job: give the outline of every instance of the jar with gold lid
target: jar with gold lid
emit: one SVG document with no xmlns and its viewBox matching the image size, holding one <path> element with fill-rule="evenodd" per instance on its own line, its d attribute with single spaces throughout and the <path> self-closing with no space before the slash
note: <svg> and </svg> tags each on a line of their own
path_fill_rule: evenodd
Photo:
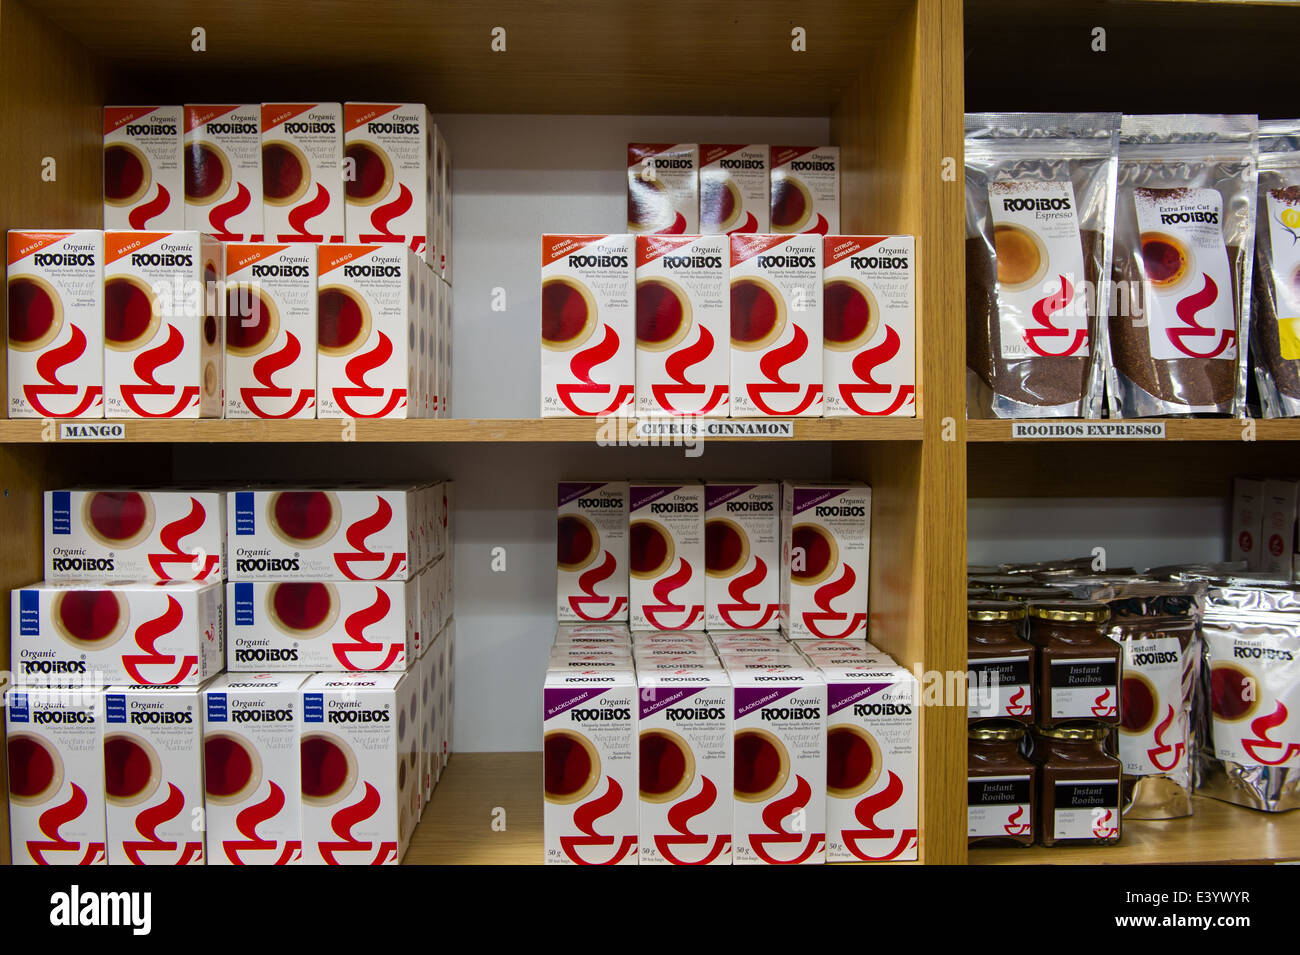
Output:
<svg viewBox="0 0 1300 955">
<path fill-rule="evenodd" d="M 1050 727 L 1067 720 L 1094 720 L 1113 725 L 1119 724 L 1121 646 L 1104 633 L 1110 610 L 1103 602 L 1077 601 L 1033 601 L 1028 604 L 1029 640 L 1034 647 L 1035 715 L 1037 724 Z"/>
<path fill-rule="evenodd" d="M 1114 844 L 1121 839 L 1121 813 L 1120 802 L 1122 762 L 1106 751 L 1105 742 L 1113 729 L 1107 724 L 1091 721 L 1061 722 L 1053 727 L 1038 727 L 1034 729 L 1032 758 L 1037 765 L 1038 819 L 1036 826 L 1038 841 L 1045 846 L 1064 844 Z"/>
<path fill-rule="evenodd" d="M 1020 637 L 1026 608 L 1013 602 L 1002 600 L 968 600 L 968 720 L 998 718 L 1012 719 L 1027 725 L 1033 722 L 1033 648 Z"/>
<path fill-rule="evenodd" d="M 998 845 L 1029 846 L 1033 841 L 1033 825 L 1035 816 L 1037 766 L 1021 754 L 1020 747 L 1026 731 L 1024 724 L 1010 720 L 992 720 L 971 725 L 968 730 L 968 846 L 994 846 Z"/>
</svg>

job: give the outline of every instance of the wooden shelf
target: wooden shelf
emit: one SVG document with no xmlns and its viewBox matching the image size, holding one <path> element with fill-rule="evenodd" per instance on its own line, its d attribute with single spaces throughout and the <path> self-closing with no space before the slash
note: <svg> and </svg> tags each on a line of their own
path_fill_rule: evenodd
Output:
<svg viewBox="0 0 1300 955">
<path fill-rule="evenodd" d="M 636 436 L 630 425 L 611 419 L 493 419 L 345 420 L 170 420 L 114 419 L 100 422 L 84 421 L 77 424 L 124 424 L 126 437 L 114 439 L 75 439 L 77 445 L 92 440 L 108 444 L 125 442 L 140 443 L 332 443 L 342 441 L 399 443 L 430 442 L 453 443 L 502 443 L 615 442 Z M 831 418 L 823 419 L 771 419 L 793 421 L 793 441 L 919 441 L 922 437 L 922 423 L 919 419 L 895 418 L 883 419 Z M 0 444 L 37 444 L 49 442 L 58 429 L 39 420 L 10 420 L 0 421 Z M 727 441 L 778 441 L 784 439 L 747 435 L 703 439 Z M 772 423 L 764 419 L 717 419 L 759 425 Z"/>
<path fill-rule="evenodd" d="M 1166 438 L 1127 438 L 1123 439 L 1053 438 L 1016 439 L 1012 437 L 1013 422 L 1009 420 L 967 420 L 966 425 L 966 438 L 968 442 L 1030 441 L 1035 442 L 1101 442 L 1116 443 L 1162 441 L 1217 441 L 1241 443 L 1246 440 L 1263 441 L 1285 441 L 1300 440 L 1300 419 L 1131 419 L 1131 423 L 1145 423 L 1164 422 Z M 1073 419 L 1044 419 L 1039 421 L 1021 423 L 1048 424 L 1080 423 Z"/>
<path fill-rule="evenodd" d="M 1008 865 L 1021 864 L 1166 864 L 1267 863 L 1300 860 L 1300 810 L 1287 813 L 1267 813 L 1239 807 L 1210 798 L 1195 796 L 1193 817 L 1160 821 L 1125 821 L 1122 842 L 1110 847 L 1042 848 L 998 848 L 970 849 L 970 864 Z"/>
<path fill-rule="evenodd" d="M 540 790 L 542 774 L 541 753 L 454 753 L 415 831 L 402 864 L 410 865 L 431 864 L 465 865 L 472 864 L 540 864 L 543 860 L 543 803 Z M 504 829 L 493 829 L 493 823 L 504 811 Z"/>
</svg>

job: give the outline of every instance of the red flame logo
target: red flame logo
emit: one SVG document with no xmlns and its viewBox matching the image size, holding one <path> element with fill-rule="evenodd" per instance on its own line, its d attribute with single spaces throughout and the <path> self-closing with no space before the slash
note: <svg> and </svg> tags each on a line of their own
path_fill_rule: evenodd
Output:
<svg viewBox="0 0 1300 955">
<path fill-rule="evenodd" d="M 274 818 L 286 805 L 285 793 L 275 782 L 269 782 L 270 791 L 266 799 L 259 803 L 249 806 L 236 815 L 236 828 L 245 838 L 241 840 L 231 839 L 223 842 L 227 858 L 233 865 L 245 865 L 241 852 L 281 852 L 272 865 L 286 865 L 301 856 L 301 840 L 285 840 L 282 850 L 277 840 L 263 838 L 255 832 L 258 825 Z"/>
<path fill-rule="evenodd" d="M 709 846 L 710 836 L 691 832 L 689 825 L 691 820 L 713 807 L 717 797 L 717 787 L 707 776 L 702 776 L 702 785 L 699 794 L 673 804 L 667 814 L 667 820 L 678 835 L 656 834 L 655 844 L 661 854 L 671 863 L 681 865 L 706 865 L 713 862 L 729 849 L 731 838 L 729 833 L 715 836 L 712 847 Z M 703 847 L 705 851 L 703 857 L 695 860 L 684 859 L 675 852 L 676 848 L 687 846 Z"/>
<path fill-rule="evenodd" d="M 915 395 L 915 385 L 894 386 L 877 382 L 874 378 L 875 370 L 895 358 L 901 350 L 901 338 L 893 327 L 887 325 L 885 338 L 880 344 L 863 350 L 852 359 L 851 367 L 854 374 L 863 383 L 859 384 L 844 383 L 839 386 L 840 396 L 856 414 L 867 416 L 886 416 L 895 414 L 906 405 L 913 403 Z M 871 395 L 888 395 L 894 391 L 893 398 L 882 410 L 869 410 L 858 403 L 858 396 Z"/>
<path fill-rule="evenodd" d="M 325 185 L 317 182 L 315 195 L 312 199 L 295 207 L 288 214 L 289 225 L 295 232 L 276 235 L 279 241 L 295 241 L 324 242 L 327 238 L 321 233 L 307 233 L 307 226 L 310 220 L 326 211 L 329 205 L 329 195 Z"/>
<path fill-rule="evenodd" d="M 1289 713 L 1283 702 L 1279 700 L 1273 713 L 1259 717 L 1251 721 L 1251 731 L 1255 734 L 1255 738 L 1242 738 L 1242 745 L 1251 758 L 1264 765 L 1278 766 L 1300 756 L 1300 743 L 1290 743 L 1271 739 L 1269 735 L 1271 731 L 1279 727 L 1287 721 Z M 1276 756 L 1272 755 L 1272 751 L 1277 751 Z"/>
<path fill-rule="evenodd" d="M 317 848 L 327 865 L 341 865 L 338 854 L 344 852 L 375 852 L 368 864 L 381 865 L 389 861 L 397 863 L 397 843 L 393 841 L 381 841 L 376 848 L 374 841 L 361 841 L 352 834 L 353 827 L 374 815 L 381 806 L 381 797 L 377 789 L 367 780 L 364 795 L 357 803 L 340 809 L 331 819 L 331 828 L 337 837 L 338 841 L 318 841 Z"/>
<path fill-rule="evenodd" d="M 904 788 L 901 778 L 889 770 L 886 786 L 877 793 L 864 796 L 854 808 L 854 814 L 863 829 L 843 829 L 841 835 L 846 846 L 853 855 L 864 861 L 889 861 L 897 858 L 917 844 L 918 832 L 916 828 L 893 829 L 880 826 L 876 821 L 877 815 L 896 805 L 904 794 Z M 868 853 L 861 845 L 864 841 L 884 842 L 886 846 L 881 854 Z"/>
<path fill-rule="evenodd" d="M 143 622 L 136 628 L 135 637 L 136 644 L 144 652 L 139 654 L 123 654 L 120 660 L 136 685 L 176 685 L 182 682 L 190 672 L 198 666 L 197 655 L 186 655 L 181 658 L 180 664 L 171 677 L 165 680 L 151 680 L 145 677 L 140 668 L 144 666 L 173 666 L 178 658 L 173 654 L 164 654 L 157 650 L 155 645 L 157 640 L 170 634 L 177 630 L 184 618 L 184 612 L 178 600 L 170 594 L 167 598 L 167 609 L 156 618 Z"/>
<path fill-rule="evenodd" d="M 698 325 L 700 333 L 697 343 L 673 353 L 665 360 L 665 371 L 677 384 L 652 384 L 651 390 L 658 404 L 672 413 L 705 415 L 713 411 L 727 397 L 728 385 L 715 385 L 700 410 L 681 409 L 673 403 L 673 396 L 705 396 L 709 390 L 707 385 L 690 383 L 685 375 L 688 369 L 709 357 L 714 347 L 714 337 L 704 325 Z"/>
<path fill-rule="evenodd" d="M 1114 838 L 1118 835 L 1119 831 L 1118 825 L 1113 826 L 1109 825 L 1115 818 L 1114 811 L 1107 809 L 1104 814 L 1094 822 L 1092 831 L 1095 836 L 1100 839 L 1107 839 Z"/>
<path fill-rule="evenodd" d="M 170 203 L 170 195 L 167 189 L 160 183 L 158 187 L 158 192 L 154 198 L 133 208 L 128 216 L 129 225 L 132 230 L 145 230 L 150 219 L 155 217 L 165 211 Z"/>
<path fill-rule="evenodd" d="M 1172 771 L 1182 759 L 1186 743 L 1180 741 L 1172 745 L 1165 742 L 1164 735 L 1171 727 L 1175 718 L 1175 710 L 1171 704 L 1167 704 L 1167 715 L 1157 726 L 1154 731 L 1155 747 L 1148 749 L 1147 754 L 1150 761 L 1156 768 L 1164 772 Z M 1165 756 L 1170 756 L 1166 764 L 1164 760 Z"/>
<path fill-rule="evenodd" d="M 703 604 L 686 605 L 672 601 L 672 594 L 689 581 L 692 575 L 691 565 L 682 557 L 677 571 L 656 581 L 652 586 L 652 591 L 658 604 L 645 603 L 642 608 L 646 617 L 658 630 L 677 630 L 688 629 L 703 613 Z M 659 618 L 664 614 L 682 614 L 686 615 L 682 621 L 676 624 L 668 623 Z"/>
<path fill-rule="evenodd" d="M 1064 275 L 1060 275 L 1060 292 L 1050 294 L 1036 302 L 1032 308 L 1032 316 L 1040 327 L 1025 329 L 1024 334 L 1025 344 L 1035 354 L 1045 357 L 1062 357 L 1074 355 L 1087 344 L 1088 334 L 1086 328 L 1073 330 L 1056 327 L 1052 322 L 1053 316 L 1067 307 L 1074 297 L 1074 288 Z M 1066 339 L 1064 350 L 1052 351 L 1045 347 L 1045 339 Z"/>
<path fill-rule="evenodd" d="M 382 366 L 391 359 L 394 353 L 392 342 L 384 332 L 380 331 L 375 347 L 348 360 L 345 365 L 345 374 L 353 387 L 334 387 L 333 392 L 334 401 L 352 418 L 383 418 L 406 403 L 407 392 L 405 388 L 388 389 L 367 385 L 365 379 L 366 375 Z M 354 399 L 383 399 L 386 395 L 387 399 L 380 411 L 367 413 L 357 410 L 352 403 Z"/>
<path fill-rule="evenodd" d="M 375 208 L 371 213 L 371 224 L 376 232 L 369 234 L 361 234 L 358 239 L 363 243 L 405 243 L 406 236 L 392 233 L 389 227 L 393 220 L 407 212 L 413 206 L 413 194 L 405 184 L 401 184 L 398 197 L 391 201 Z"/>
<path fill-rule="evenodd" d="M 70 783 L 71 792 L 67 801 L 44 811 L 38 818 L 38 826 L 42 834 L 46 836 L 46 840 L 28 840 L 26 844 L 29 853 L 38 865 L 63 864 L 50 862 L 44 855 L 48 852 L 81 852 L 81 842 L 67 840 L 60 832 L 61 827 L 77 819 L 87 809 L 88 801 L 84 791 L 75 783 Z M 74 863 L 80 865 L 95 864 L 105 857 L 106 849 L 105 843 L 88 843 L 80 860 Z"/>
<path fill-rule="evenodd" d="M 605 335 L 599 343 L 576 353 L 570 361 L 570 373 L 577 379 L 577 383 L 561 383 L 557 385 L 558 397 L 565 407 L 576 415 L 587 416 L 604 416 L 613 414 L 630 401 L 634 391 L 633 386 L 628 384 L 619 385 L 616 389 L 609 385 L 594 382 L 591 376 L 593 369 L 617 355 L 620 340 L 615 330 L 610 325 L 604 325 Z M 581 408 L 575 399 L 579 396 L 609 396 L 612 391 L 613 397 L 609 404 L 598 410 L 588 411 Z"/>
<path fill-rule="evenodd" d="M 598 584 L 610 578 L 616 570 L 617 562 L 613 554 L 605 550 L 603 561 L 597 566 L 590 568 L 579 576 L 578 584 L 583 594 L 569 597 L 570 606 L 580 619 L 592 621 L 601 621 L 613 619 L 627 604 L 626 596 L 609 597 L 596 593 L 595 589 Z M 589 604 L 594 608 L 608 607 L 608 611 L 602 614 L 595 609 L 586 609 Z"/>
<path fill-rule="evenodd" d="M 1091 711 L 1097 718 L 1102 718 L 1116 715 L 1117 711 L 1117 704 L 1111 701 L 1113 694 L 1113 688 L 1107 688 L 1100 695 L 1095 698 Z"/>
<path fill-rule="evenodd" d="M 173 407 L 157 413 L 146 411 L 141 405 L 139 399 L 146 396 L 172 396 L 178 393 L 178 386 L 159 383 L 155 377 L 159 369 L 179 357 L 184 349 L 184 336 L 178 328 L 169 324 L 167 340 L 156 347 L 142 351 L 133 361 L 133 372 L 140 383 L 124 384 L 120 387 L 123 400 L 134 413 L 142 417 L 176 417 L 191 405 L 199 403 L 199 389 L 197 385 L 180 388 L 180 397 Z"/>
<path fill-rule="evenodd" d="M 28 403 L 44 417 L 78 417 L 102 400 L 102 386 L 94 385 L 63 384 L 59 378 L 59 371 L 82 356 L 86 352 L 87 339 L 80 327 L 71 324 L 69 342 L 43 352 L 36 360 L 36 371 L 45 384 L 24 384 L 23 390 Z M 47 397 L 71 397 L 79 394 L 80 398 L 70 410 L 62 411 L 50 410 L 43 401 Z"/>
<path fill-rule="evenodd" d="M 238 183 L 237 193 L 232 199 L 214 206 L 209 213 L 210 233 L 219 240 L 225 242 L 239 242 L 244 240 L 245 234 L 231 230 L 229 220 L 247 210 L 251 204 L 251 193 L 243 183 Z"/>
<path fill-rule="evenodd" d="M 354 654 L 381 653 L 385 651 L 385 643 L 368 640 L 365 635 L 366 629 L 382 621 L 389 612 L 393 603 L 381 588 L 375 587 L 375 601 L 370 606 L 357 611 L 347 617 L 344 622 L 344 630 L 353 643 L 337 643 L 331 648 L 344 669 L 352 671 L 363 670 L 381 671 L 390 669 L 402 659 L 405 651 L 405 642 L 394 643 L 387 646 L 387 653 L 378 665 L 370 667 L 360 665 L 353 661 Z"/>
<path fill-rule="evenodd" d="M 392 579 L 406 569 L 406 551 L 397 552 L 387 555 L 369 548 L 366 542 L 368 538 L 389 526 L 393 517 L 393 508 L 382 496 L 376 496 L 376 510 L 372 515 L 358 520 L 351 524 L 345 533 L 346 541 L 354 549 L 350 552 L 341 551 L 335 554 L 335 563 L 346 579 L 355 580 L 379 580 Z M 354 564 L 379 564 L 380 573 L 370 576 L 364 576 L 356 572 Z"/>
<path fill-rule="evenodd" d="M 135 825 L 137 832 L 145 838 L 141 840 L 127 840 L 122 842 L 122 850 L 133 865 L 156 864 L 142 860 L 141 852 L 176 852 L 179 848 L 182 852 L 174 865 L 184 865 L 203 862 L 203 842 L 186 842 L 182 847 L 177 841 L 162 839 L 157 832 L 159 826 L 179 817 L 185 806 L 183 794 L 175 785 L 169 782 L 167 798 L 156 806 L 144 809 L 137 814 Z"/>
<path fill-rule="evenodd" d="M 843 572 L 838 579 L 824 584 L 814 592 L 814 601 L 821 610 L 803 612 L 803 621 L 810 631 L 822 639 L 843 639 L 865 628 L 866 612 L 839 612 L 832 608 L 833 601 L 851 590 L 856 582 L 856 574 L 847 562 L 843 567 Z M 847 621 L 847 625 L 837 632 L 832 633 L 823 628 L 823 623 Z"/>
<path fill-rule="evenodd" d="M 1028 821 L 1021 823 L 1019 820 L 1025 812 L 1025 807 L 1019 806 L 1010 813 L 1004 826 L 1004 831 L 1009 835 L 1015 836 L 1028 834 L 1031 830 L 1032 826 L 1032 822 Z"/>
<path fill-rule="evenodd" d="M 791 411 L 780 411 L 770 407 L 766 395 L 799 395 L 801 388 L 799 384 L 786 382 L 781 376 L 782 369 L 807 353 L 809 343 L 808 336 L 800 326 L 794 325 L 792 339 L 788 344 L 769 350 L 759 361 L 760 372 L 767 378 L 769 383 L 751 382 L 746 386 L 750 399 L 764 414 L 772 416 L 799 415 L 821 400 L 823 386 L 820 382 L 806 386 L 803 397 Z"/>
<path fill-rule="evenodd" d="M 751 571 L 736 576 L 728 585 L 728 593 L 734 603 L 719 603 L 717 607 L 719 614 L 730 627 L 737 629 L 761 629 L 773 620 L 779 609 L 779 603 L 770 603 L 766 605 L 749 600 L 747 592 L 767 577 L 768 567 L 761 557 L 755 556 L 755 567 Z M 754 621 L 747 624 L 736 619 L 736 614 L 757 612 L 760 616 Z"/>
<path fill-rule="evenodd" d="M 1214 303 L 1218 296 L 1218 287 L 1211 277 L 1203 273 L 1204 284 L 1201 290 L 1180 300 L 1175 307 L 1176 314 L 1186 327 L 1180 328 L 1172 327 L 1165 331 L 1171 343 L 1181 352 L 1192 357 L 1208 359 L 1217 357 L 1235 342 L 1236 331 L 1202 327 L 1197 320 L 1197 313 Z M 1189 347 L 1188 340 L 1208 338 L 1209 352 L 1202 352 Z M 1214 340 L 1216 335 L 1220 336 L 1217 345 Z"/>
<path fill-rule="evenodd" d="M 564 853 L 575 863 L 581 865 L 616 865 L 636 849 L 637 839 L 636 835 L 625 835 L 620 842 L 615 836 L 599 834 L 595 829 L 596 823 L 619 807 L 623 799 L 623 789 L 612 777 L 606 777 L 608 785 L 603 795 L 580 806 L 572 812 L 574 825 L 584 836 L 560 836 L 560 842 Z M 584 853 L 578 850 L 588 848 L 614 848 L 617 842 L 617 847 L 610 858 L 602 862 L 594 862 L 584 857 Z"/>
<path fill-rule="evenodd" d="M 1020 687 L 1007 699 L 1006 710 L 1006 714 L 1015 716 L 1028 715 L 1032 710 L 1032 701 L 1028 700 L 1028 695 L 1025 687 Z"/>
<path fill-rule="evenodd" d="M 159 533 L 160 543 L 165 550 L 161 553 L 149 553 L 146 558 L 154 572 L 160 579 L 167 580 L 173 579 L 198 580 L 206 579 L 217 571 L 220 558 L 218 554 L 205 554 L 201 569 L 175 577 L 166 570 L 169 564 L 193 566 L 198 553 L 182 550 L 181 539 L 201 529 L 206 516 L 206 510 L 196 498 L 190 497 L 191 507 L 187 515 L 164 526 Z"/>
<path fill-rule="evenodd" d="M 286 330 L 286 341 L 282 348 L 259 358 L 253 363 L 252 375 L 262 387 L 244 387 L 240 389 L 240 397 L 256 417 L 270 419 L 283 419 L 295 417 L 314 404 L 314 388 L 299 389 L 295 400 L 293 389 L 276 385 L 273 379 L 276 373 L 292 366 L 302 355 L 301 343 L 294 334 Z M 283 412 L 272 412 L 258 403 L 265 399 L 291 399 L 291 405 Z"/>
<path fill-rule="evenodd" d="M 770 802 L 761 813 L 762 821 L 772 833 L 752 833 L 749 837 L 751 850 L 765 862 L 775 865 L 791 865 L 804 863 L 823 847 L 826 833 L 805 833 L 787 831 L 783 826 L 783 821 L 797 810 L 807 806 L 812 794 L 811 787 L 803 777 L 796 774 L 796 787 L 789 796 Z M 807 846 L 794 858 L 786 860 L 776 859 L 768 849 L 768 845 L 792 845 L 797 848 L 807 838 Z"/>
</svg>

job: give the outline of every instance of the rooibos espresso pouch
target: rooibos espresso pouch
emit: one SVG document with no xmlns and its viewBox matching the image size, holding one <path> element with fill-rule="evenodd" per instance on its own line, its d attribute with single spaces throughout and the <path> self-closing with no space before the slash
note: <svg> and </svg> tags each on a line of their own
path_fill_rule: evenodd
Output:
<svg viewBox="0 0 1300 955">
<path fill-rule="evenodd" d="M 1300 808 L 1300 589 L 1288 585 L 1244 586 L 1232 579 L 1223 586 L 1210 586 L 1202 628 L 1204 640 L 1197 763 L 1197 788 L 1203 793 L 1235 804 L 1272 812 Z"/>
<path fill-rule="evenodd" d="M 1101 409 L 1105 325 L 1098 320 L 1098 303 L 1108 302 L 1118 114 L 990 113 L 966 115 L 965 132 L 968 416 L 981 418 L 1098 417 Z"/>
<path fill-rule="evenodd" d="M 1300 119 L 1259 122 L 1257 239 L 1256 243 L 1250 342 L 1255 360 L 1255 373 L 1265 417 L 1300 417 Z"/>
<path fill-rule="evenodd" d="M 1248 329 L 1256 180 L 1256 117 L 1247 115 L 1159 115 L 1123 117 L 1121 128 L 1113 262 L 1116 294 L 1109 316 L 1110 365 L 1107 382 L 1111 416 L 1132 417 L 1190 414 L 1238 414 L 1244 407 L 1246 378 L 1245 345 Z"/>
</svg>

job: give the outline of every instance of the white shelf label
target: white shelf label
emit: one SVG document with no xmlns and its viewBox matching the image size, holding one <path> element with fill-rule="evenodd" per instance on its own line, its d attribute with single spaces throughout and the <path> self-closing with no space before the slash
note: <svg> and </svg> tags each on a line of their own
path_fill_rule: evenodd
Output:
<svg viewBox="0 0 1300 955">
<path fill-rule="evenodd" d="M 1019 439 L 1166 439 L 1165 421 L 1070 421 L 1013 421 L 1012 438 Z"/>
<path fill-rule="evenodd" d="M 126 426 L 123 422 L 60 421 L 58 437 L 60 441 L 77 441 L 124 440 L 126 436 Z"/>
<path fill-rule="evenodd" d="M 638 419 L 636 423 L 636 435 L 643 438 L 696 438 L 750 437 L 763 439 L 780 438 L 793 438 L 795 425 L 789 420 L 739 420 L 717 419 L 643 420 Z"/>
</svg>

